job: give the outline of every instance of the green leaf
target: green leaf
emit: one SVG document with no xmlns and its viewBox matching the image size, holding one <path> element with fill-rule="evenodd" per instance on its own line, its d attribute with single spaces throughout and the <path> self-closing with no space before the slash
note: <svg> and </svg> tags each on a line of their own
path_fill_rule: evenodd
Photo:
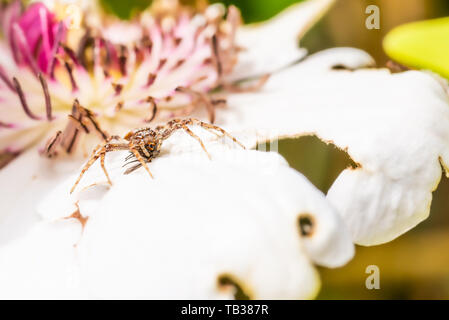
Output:
<svg viewBox="0 0 449 320">
<path fill-rule="evenodd" d="M 262 2 L 259 0 L 210 0 L 210 2 L 221 2 L 227 5 L 233 4 L 240 8 L 244 19 L 246 23 L 258 22 L 269 19 L 292 4 L 304 1 L 305 0 L 265 0 Z M 137 12 L 143 10 L 151 4 L 152 0 L 100 0 L 101 3 L 105 10 L 116 15 L 122 19 L 129 19 Z M 182 3 L 194 3 L 194 0 L 182 0 Z"/>
<path fill-rule="evenodd" d="M 121 0 L 100 0 L 101 4 L 105 10 L 116 15 L 122 19 L 130 19 L 136 12 L 144 10 L 147 7 L 152 3 L 152 0 L 125 0 L 127 1 Z"/>
<path fill-rule="evenodd" d="M 431 70 L 449 79 L 449 60 L 448 56 L 449 48 L 449 17 L 443 18 L 411 23 L 400 26 L 394 29 L 385 37 L 383 45 L 385 51 L 390 58 L 406 66 L 414 68 Z"/>
<path fill-rule="evenodd" d="M 221 2 L 227 5 L 233 4 L 241 10 L 243 18 L 246 23 L 251 23 L 266 20 L 272 17 L 286 8 L 295 3 L 302 2 L 303 0 L 241 0 L 222 0 L 220 1 L 212 1 L 215 2 Z"/>
</svg>

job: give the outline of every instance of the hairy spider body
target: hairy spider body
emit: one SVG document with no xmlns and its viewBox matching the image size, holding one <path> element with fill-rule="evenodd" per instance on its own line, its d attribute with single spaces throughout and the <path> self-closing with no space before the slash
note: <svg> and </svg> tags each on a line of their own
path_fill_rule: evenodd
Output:
<svg viewBox="0 0 449 320">
<path fill-rule="evenodd" d="M 182 130 L 198 141 L 204 151 L 211 160 L 211 157 L 200 138 L 194 132 L 190 130 L 189 126 L 199 126 L 216 134 L 221 133 L 221 137 L 227 136 L 244 149 L 246 148 L 235 138 L 221 128 L 212 124 L 206 123 L 194 118 L 186 119 L 174 119 L 168 122 L 164 125 L 158 126 L 154 129 L 148 128 L 142 128 L 131 131 L 122 138 L 116 136 L 112 136 L 106 139 L 105 143 L 98 145 L 94 150 L 91 157 L 82 170 L 77 180 L 71 190 L 71 194 L 75 190 L 81 179 L 87 170 L 100 158 L 101 166 L 110 185 L 113 185 L 105 166 L 105 156 L 107 152 L 126 150 L 130 151 L 130 155 L 124 161 L 134 159 L 129 163 L 124 164 L 136 163 L 136 165 L 126 170 L 125 175 L 143 166 L 152 178 L 154 178 L 147 164 L 157 157 L 160 153 L 163 142 L 171 136 L 176 130 Z"/>
</svg>

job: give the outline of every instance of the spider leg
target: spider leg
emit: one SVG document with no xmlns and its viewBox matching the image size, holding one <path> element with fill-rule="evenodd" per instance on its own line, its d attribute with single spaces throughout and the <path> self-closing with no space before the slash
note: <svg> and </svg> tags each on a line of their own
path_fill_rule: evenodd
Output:
<svg viewBox="0 0 449 320">
<path fill-rule="evenodd" d="M 106 169 L 105 164 L 105 159 L 106 151 L 100 153 L 101 166 L 106 177 L 107 177 L 108 182 L 112 187 L 112 182 Z"/>
<path fill-rule="evenodd" d="M 218 137 L 216 138 L 222 138 L 223 136 L 214 131 L 210 130 L 209 131 L 209 132 L 215 135 L 216 136 Z"/>
<path fill-rule="evenodd" d="M 202 148 L 207 155 L 210 160 L 211 160 L 211 157 L 209 153 L 205 147 L 201 139 L 194 133 L 185 125 L 182 125 L 182 127 L 188 134 L 199 142 Z"/>
<path fill-rule="evenodd" d="M 70 192 L 72 194 L 76 188 L 79 183 L 81 179 L 85 173 L 94 163 L 101 155 L 102 153 L 106 152 L 105 150 L 105 146 L 100 144 L 94 150 L 91 157 L 84 167 L 83 168 L 78 178 L 72 188 Z M 103 149 L 98 153 L 97 153 L 99 149 Z"/>
<path fill-rule="evenodd" d="M 73 192 L 79 183 L 81 179 L 85 173 L 95 162 L 99 158 L 101 158 L 101 166 L 107 178 L 110 185 L 112 185 L 112 182 L 106 169 L 104 164 L 105 158 L 106 153 L 109 152 L 119 150 L 128 150 L 128 144 L 115 144 L 105 143 L 97 146 L 94 150 L 91 157 L 82 170 L 79 176 L 71 190 L 70 193 L 74 193 Z"/>
<path fill-rule="evenodd" d="M 244 145 L 238 141 L 238 140 L 223 129 L 215 125 L 206 123 L 194 118 L 188 119 L 188 121 L 193 125 L 198 125 L 207 130 L 213 132 L 213 130 L 219 131 L 224 136 L 226 136 L 231 139 L 236 143 L 242 147 L 244 149 L 246 149 Z"/>
<path fill-rule="evenodd" d="M 130 149 L 132 153 L 133 153 L 136 158 L 142 165 L 152 178 L 154 178 L 146 163 L 144 159 L 140 154 L 136 148 L 137 147 L 133 144 L 130 144 Z"/>
</svg>

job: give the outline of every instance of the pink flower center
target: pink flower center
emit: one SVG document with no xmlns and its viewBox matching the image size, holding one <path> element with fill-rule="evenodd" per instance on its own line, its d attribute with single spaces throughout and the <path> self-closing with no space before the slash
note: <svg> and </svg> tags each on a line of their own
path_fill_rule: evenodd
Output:
<svg viewBox="0 0 449 320">
<path fill-rule="evenodd" d="M 17 64 L 29 66 L 35 74 L 42 73 L 51 74 L 54 68 L 55 58 L 58 51 L 59 43 L 65 40 L 66 28 L 63 22 L 58 22 L 54 14 L 49 11 L 42 3 L 35 3 L 31 5 L 22 13 L 20 2 L 16 1 L 7 9 L 3 15 L 4 24 L 3 27 L 5 31 L 15 60 Z"/>
<path fill-rule="evenodd" d="M 101 20 L 101 25 L 89 26 L 89 17 L 85 17 L 85 24 L 75 32 L 81 37 L 67 39 L 69 35 L 65 22 L 61 22 L 41 3 L 32 4 L 24 12 L 18 0 L 0 12 L 5 36 L 17 66 L 25 66 L 28 70 L 21 70 L 15 66 L 0 66 L 0 103 L 21 108 L 25 118 L 9 121 L 1 119 L 0 126 L 6 130 L 20 130 L 32 127 L 38 128 L 37 122 L 51 122 L 59 130 L 49 142 L 46 152 L 49 156 L 56 154 L 59 147 L 70 153 L 81 133 L 97 132 L 102 139 L 107 139 L 109 130 L 115 134 L 118 126 L 141 126 L 143 122 L 162 121 L 189 115 L 199 108 L 204 108 L 208 113 L 210 123 L 215 122 L 215 109 L 225 106 L 227 93 L 235 91 L 258 89 L 267 78 L 263 76 L 256 85 L 243 88 L 226 80 L 236 64 L 240 48 L 235 45 L 235 35 L 241 21 L 238 9 L 231 6 L 226 13 L 224 7 L 214 6 L 208 8 L 205 12 L 195 13 L 181 6 L 176 6 L 168 10 L 146 12 L 133 21 L 109 23 Z M 30 83 L 34 90 L 29 90 Z M 37 92 L 36 85 L 41 88 Z"/>
</svg>

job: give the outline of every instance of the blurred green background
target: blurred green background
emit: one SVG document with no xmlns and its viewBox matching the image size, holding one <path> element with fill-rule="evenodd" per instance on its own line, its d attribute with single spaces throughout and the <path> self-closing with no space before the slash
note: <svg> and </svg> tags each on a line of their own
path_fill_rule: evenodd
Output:
<svg viewBox="0 0 449 320">
<path fill-rule="evenodd" d="M 434 196 L 430 218 L 405 235 L 388 244 L 374 247 L 357 247 L 355 259 L 343 268 L 333 270 L 320 269 L 323 281 L 320 299 L 449 299 L 449 180 L 444 178 Z M 445 16 L 449 16 L 449 0 L 337 0 L 336 4 L 324 18 L 306 35 L 301 44 L 311 52 L 338 46 L 350 46 L 364 49 L 374 56 L 379 66 L 384 66 L 388 59 L 382 49 L 382 40 L 388 31 L 402 23 Z M 305 137 L 300 139 L 280 141 L 279 151 L 289 161 L 290 165 L 305 174 L 317 187 L 326 192 L 341 171 L 351 164 L 346 154 L 311 137 Z M 224 0 L 226 4 L 235 4 L 241 9 L 246 22 L 260 21 L 270 17 L 296 1 L 292 0 Z M 134 9 L 145 7 L 149 0 L 102 0 L 103 4 L 111 11 L 117 12 L 121 17 L 126 18 L 132 15 Z M 369 30 L 365 28 L 365 8 L 372 4 L 378 5 L 381 13 L 381 30 Z M 374 264 L 380 267 L 380 290 L 369 290 L 365 289 L 366 267 Z"/>
</svg>

